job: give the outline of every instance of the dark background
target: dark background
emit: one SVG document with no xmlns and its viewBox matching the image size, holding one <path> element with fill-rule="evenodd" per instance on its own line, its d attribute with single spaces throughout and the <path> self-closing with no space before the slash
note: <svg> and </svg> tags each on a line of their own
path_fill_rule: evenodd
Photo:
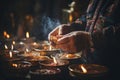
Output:
<svg viewBox="0 0 120 80">
<path fill-rule="evenodd" d="M 62 20 L 67 17 L 63 15 L 63 11 L 61 10 L 66 9 L 70 9 L 70 7 L 68 5 L 73 1 L 77 2 L 76 3 L 75 11 L 76 11 L 75 15 L 77 15 L 77 17 L 73 16 L 76 18 L 80 17 L 80 12 L 84 12 L 85 11 L 87 6 L 88 0 L 0 0 L 0 35 L 3 36 L 3 31 L 7 31 L 9 34 L 16 35 L 17 33 L 18 26 L 24 22 L 25 22 L 26 15 L 27 16 L 33 17 L 31 18 L 34 19 L 34 24 L 35 28 L 34 29 L 31 33 L 34 35 L 32 36 L 37 36 L 42 35 L 43 37 L 43 39 L 45 39 L 47 35 L 53 28 L 62 23 L 64 22 Z M 50 30 L 46 30 L 47 33 L 46 34 L 44 28 L 46 28 L 46 25 L 44 24 L 47 24 L 47 28 L 50 28 Z M 41 33 L 39 35 L 35 35 L 37 34 L 35 32 Z M 40 29 L 40 26 L 42 27 L 41 30 L 37 30 Z M 14 27 L 13 25 L 12 23 L 14 23 Z M 43 32 L 41 31 L 44 30 Z M 65 21 L 64 23 L 66 23 Z"/>
<path fill-rule="evenodd" d="M 40 16 L 39 17 L 44 15 L 48 17 L 61 20 L 62 16 L 61 18 L 62 14 L 62 10 L 63 8 L 67 8 L 68 7 L 68 3 L 69 4 L 73 1 L 71 0 L 0 0 L 0 33 L 1 33 L 5 30 L 9 33 L 13 32 L 15 33 L 19 23 L 21 23 L 24 19 L 26 15 L 30 15 L 34 17 Z M 12 21 L 11 14 L 15 15 L 14 16 L 15 29 L 13 31 L 12 25 Z"/>
</svg>

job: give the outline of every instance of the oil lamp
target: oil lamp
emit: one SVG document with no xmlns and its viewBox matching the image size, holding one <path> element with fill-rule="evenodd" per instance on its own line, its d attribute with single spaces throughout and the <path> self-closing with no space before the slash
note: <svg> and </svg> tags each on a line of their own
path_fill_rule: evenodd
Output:
<svg viewBox="0 0 120 80">
<path fill-rule="evenodd" d="M 93 79 L 94 78 L 95 79 L 100 77 L 104 77 L 108 71 L 108 68 L 104 66 L 96 64 L 73 64 L 68 67 L 68 68 L 71 74 L 80 78 L 81 79 Z"/>
<path fill-rule="evenodd" d="M 47 79 L 51 80 L 55 80 L 59 79 L 61 74 L 61 70 L 58 68 L 35 68 L 37 69 L 30 70 L 30 73 L 31 79 L 39 80 L 37 79 L 45 80 L 49 80 Z"/>
<path fill-rule="evenodd" d="M 40 62 L 41 65 L 48 67 L 48 66 L 51 67 L 60 67 L 65 66 L 69 64 L 69 61 L 65 60 L 57 60 L 54 56 L 53 59 L 52 59 L 48 61 L 47 60 L 45 61 Z"/>
<path fill-rule="evenodd" d="M 7 77 L 25 77 L 28 73 L 32 65 L 30 62 L 25 61 L 15 60 L 16 61 L 11 61 L 8 66 L 5 66 L 4 70 L 5 68 L 4 73 Z"/>
<path fill-rule="evenodd" d="M 26 38 L 24 38 L 21 40 L 25 43 L 30 43 L 34 41 L 35 41 L 35 37 L 30 37 L 30 36 L 29 32 L 26 32 Z"/>
</svg>

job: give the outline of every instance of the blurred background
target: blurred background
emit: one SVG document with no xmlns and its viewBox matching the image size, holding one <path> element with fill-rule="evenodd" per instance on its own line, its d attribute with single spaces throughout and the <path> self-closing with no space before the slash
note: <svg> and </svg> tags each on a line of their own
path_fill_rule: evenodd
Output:
<svg viewBox="0 0 120 80">
<path fill-rule="evenodd" d="M 47 36 L 50 31 L 58 25 L 59 25 L 63 23 L 69 23 L 80 17 L 85 11 L 89 0 L 0 0 L 0 36 L 3 36 L 3 32 L 5 31 L 12 36 L 20 36 L 21 30 L 22 28 L 23 32 L 29 31 L 31 36 L 35 36 L 37 39 L 42 40 L 47 39 Z M 24 33 L 23 34 L 24 36 Z"/>
</svg>

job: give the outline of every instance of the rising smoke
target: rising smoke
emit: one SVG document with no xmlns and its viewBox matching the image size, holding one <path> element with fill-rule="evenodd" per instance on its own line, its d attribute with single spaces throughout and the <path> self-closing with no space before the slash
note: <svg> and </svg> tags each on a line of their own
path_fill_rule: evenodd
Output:
<svg viewBox="0 0 120 80">
<path fill-rule="evenodd" d="M 40 17 L 35 18 L 34 23 L 34 29 L 33 27 L 31 34 L 32 32 L 32 36 L 34 36 L 39 40 L 47 40 L 48 39 L 48 35 L 53 29 L 59 25 L 60 25 L 60 21 L 58 19 L 54 19 L 46 16 L 41 16 L 43 17 L 38 16 Z"/>
</svg>

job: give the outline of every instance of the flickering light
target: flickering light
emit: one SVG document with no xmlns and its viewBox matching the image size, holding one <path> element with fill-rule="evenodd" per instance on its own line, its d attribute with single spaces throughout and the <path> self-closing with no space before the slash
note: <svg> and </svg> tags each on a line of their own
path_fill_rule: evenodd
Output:
<svg viewBox="0 0 120 80">
<path fill-rule="evenodd" d="M 29 38 L 29 32 L 26 32 L 26 38 Z"/>
<path fill-rule="evenodd" d="M 9 52 L 10 58 L 12 58 L 12 52 L 11 51 Z"/>
<path fill-rule="evenodd" d="M 53 61 L 56 65 L 58 63 L 55 57 L 53 57 Z"/>
<path fill-rule="evenodd" d="M 13 41 L 12 44 L 15 45 L 15 41 Z"/>
<path fill-rule="evenodd" d="M 80 66 L 83 72 L 83 73 L 87 73 L 87 69 L 82 65 Z"/>
<path fill-rule="evenodd" d="M 70 14 L 69 17 L 69 22 L 71 23 L 73 19 L 72 14 Z"/>
<path fill-rule="evenodd" d="M 5 49 L 8 49 L 8 46 L 6 45 L 4 45 Z"/>
</svg>

